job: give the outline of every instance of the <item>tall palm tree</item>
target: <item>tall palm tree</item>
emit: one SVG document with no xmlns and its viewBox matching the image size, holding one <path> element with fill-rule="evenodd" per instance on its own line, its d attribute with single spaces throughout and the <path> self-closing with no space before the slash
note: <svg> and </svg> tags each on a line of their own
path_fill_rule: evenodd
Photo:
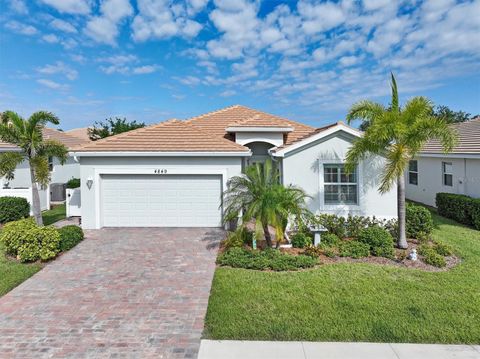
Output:
<svg viewBox="0 0 480 359">
<path fill-rule="evenodd" d="M 53 113 L 42 111 L 33 113 L 28 119 L 24 119 L 14 112 L 10 111 L 6 111 L 1 114 L 0 121 L 0 140 L 16 145 L 21 151 L 15 152 L 7 152 L 0 154 L 0 177 L 6 176 L 8 178 L 13 179 L 15 170 L 18 164 L 25 160 L 29 163 L 32 188 L 32 211 L 35 219 L 38 225 L 43 225 L 40 206 L 40 202 L 37 183 L 44 189 L 50 181 L 50 175 L 48 163 L 48 158 L 51 157 L 57 158 L 62 165 L 67 161 L 68 151 L 66 147 L 58 141 L 50 140 L 44 140 L 42 130 L 48 122 L 58 126 L 59 120 Z"/>
<path fill-rule="evenodd" d="M 276 232 L 277 248 L 283 238 L 286 223 L 290 214 L 301 216 L 308 212 L 304 201 L 308 197 L 303 190 L 292 186 L 285 187 L 280 184 L 278 168 L 269 159 L 262 165 L 258 163 L 246 168 L 245 174 L 231 178 L 228 183 L 228 188 L 224 193 L 224 221 L 226 222 L 237 219 L 241 217 L 243 224 L 255 219 L 255 229 L 258 236 L 262 230 L 268 246 L 272 248 L 272 239 L 269 230 L 269 225 L 273 226 Z"/>
<path fill-rule="evenodd" d="M 399 231 L 399 235 L 397 243 L 398 247 L 404 249 L 408 247 L 405 230 L 405 181 L 404 174 L 411 159 L 415 157 L 427 141 L 434 139 L 439 140 L 445 153 L 451 151 L 456 142 L 456 133 L 444 119 L 432 116 L 432 102 L 424 97 L 413 97 L 402 108 L 399 104 L 398 92 L 395 77 L 391 73 L 391 102 L 388 109 L 381 104 L 369 101 L 361 101 L 353 105 L 348 112 L 347 120 L 349 124 L 357 118 L 370 124 L 362 136 L 355 141 L 346 156 L 347 163 L 346 168 L 351 172 L 359 161 L 371 155 L 381 155 L 387 158 L 379 189 L 380 193 L 387 193 L 396 183 L 397 187 L 397 204 Z"/>
</svg>

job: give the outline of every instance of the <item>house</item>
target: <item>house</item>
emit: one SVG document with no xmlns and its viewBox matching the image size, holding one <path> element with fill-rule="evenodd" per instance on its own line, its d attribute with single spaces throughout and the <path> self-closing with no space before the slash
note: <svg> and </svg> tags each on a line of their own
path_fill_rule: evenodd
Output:
<svg viewBox="0 0 480 359">
<path fill-rule="evenodd" d="M 231 177 L 240 175 L 246 166 L 270 158 L 279 163 L 283 183 L 301 186 L 311 197 L 308 204 L 312 211 L 332 213 L 343 215 L 351 214 L 387 218 L 396 218 L 396 188 L 383 195 L 379 194 L 378 189 L 384 158 L 373 157 L 359 164 L 354 174 L 347 175 L 343 168 L 346 153 L 354 139 L 361 136 L 360 132 L 340 122 L 318 129 L 286 119 L 242 106 L 236 105 L 185 120 L 172 120 L 103 139 L 78 147 L 72 152 L 80 161 L 81 182 L 82 226 L 86 228 L 116 227 L 121 226 L 220 227 L 222 222 L 221 195 Z"/>
<path fill-rule="evenodd" d="M 30 199 L 30 193 L 31 181 L 28 161 L 23 161 L 16 169 L 14 175 L 14 179 L 8 180 L 5 178 L 0 178 L 0 196 L 12 195 L 13 196 L 22 196 Z M 65 183 L 72 178 L 80 178 L 80 166 L 73 156 L 69 156 L 66 162 L 62 166 L 55 157 L 49 164 L 51 172 L 51 183 Z M 43 128 L 43 139 L 56 140 L 62 143 L 69 149 L 85 144 L 89 141 L 78 138 L 55 129 L 47 128 Z M 49 190 L 40 192 L 41 205 L 42 209 L 48 209 L 50 195 Z M 18 151 L 18 148 L 14 145 L 0 141 L 0 152 L 11 151 Z"/>
<path fill-rule="evenodd" d="M 74 137 L 79 138 L 87 142 L 91 141 L 88 132 L 90 128 L 88 127 L 84 127 L 82 128 L 77 128 L 65 131 L 65 133 Z"/>
<path fill-rule="evenodd" d="M 406 174 L 406 198 L 435 207 L 435 198 L 437 193 L 444 192 L 468 195 L 472 197 L 480 198 L 480 116 L 469 121 L 452 125 L 458 133 L 458 142 L 452 151 L 445 155 L 439 141 L 431 141 L 427 143 L 417 157 L 410 161 L 408 170 Z"/>
</svg>

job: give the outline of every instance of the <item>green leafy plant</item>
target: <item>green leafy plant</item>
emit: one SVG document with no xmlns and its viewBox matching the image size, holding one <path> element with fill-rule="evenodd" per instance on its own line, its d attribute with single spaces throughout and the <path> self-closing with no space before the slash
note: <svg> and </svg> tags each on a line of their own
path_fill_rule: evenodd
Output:
<svg viewBox="0 0 480 359">
<path fill-rule="evenodd" d="M 411 203 L 407 203 L 406 208 L 406 235 L 411 238 L 418 238 L 419 235 L 428 235 L 432 232 L 433 228 L 433 219 L 431 214 L 429 210 L 422 206 L 416 205 Z"/>
<path fill-rule="evenodd" d="M 439 255 L 446 256 L 451 256 L 453 253 L 453 248 L 450 246 L 446 244 L 440 243 L 435 243 L 433 247 L 433 248 Z"/>
<path fill-rule="evenodd" d="M 326 247 L 330 247 L 335 246 L 340 242 L 340 238 L 336 235 L 333 233 L 325 233 L 321 235 L 321 245 Z"/>
<path fill-rule="evenodd" d="M 6 250 L 8 254 L 17 256 L 22 262 L 35 261 L 39 259 L 46 260 L 53 258 L 59 253 L 60 235 L 56 229 L 50 226 L 42 227 L 37 226 L 32 218 L 7 223 L 3 228 L 0 237 L 0 241 L 4 243 Z"/>
<path fill-rule="evenodd" d="M 78 178 L 73 178 L 66 182 L 66 188 L 71 189 L 79 188 L 81 184 L 80 179 Z"/>
<path fill-rule="evenodd" d="M 242 247 L 245 245 L 252 245 L 253 233 L 244 226 L 239 226 L 235 231 L 227 234 L 227 237 L 223 243 L 225 248 L 227 249 L 235 247 Z"/>
<path fill-rule="evenodd" d="M 260 270 L 264 270 L 268 269 L 276 271 L 289 271 L 313 267 L 318 263 L 318 259 L 304 255 L 292 256 L 294 255 L 285 254 L 277 250 L 269 248 L 263 251 L 255 250 L 249 250 L 242 248 L 231 248 L 220 255 L 217 259 L 217 264 L 224 266 L 228 266 L 236 268 L 240 268 Z"/>
<path fill-rule="evenodd" d="M 320 256 L 323 252 L 323 250 L 321 247 L 317 246 L 310 245 L 306 247 L 303 253 L 303 254 L 312 257 L 316 257 Z"/>
<path fill-rule="evenodd" d="M 427 243 L 430 239 L 430 235 L 424 232 L 421 231 L 416 234 L 416 239 L 417 239 L 419 243 L 423 244 Z"/>
<path fill-rule="evenodd" d="M 74 247 L 80 242 L 84 239 L 84 235 L 83 230 L 79 226 L 71 225 L 66 226 L 62 227 L 58 230 L 60 237 L 60 242 L 59 247 L 60 251 L 65 251 L 69 250 Z"/>
<path fill-rule="evenodd" d="M 20 219 L 29 217 L 30 209 L 30 205 L 26 199 L 22 197 L 10 197 L 6 196 L 4 197 L 0 197 L 0 223 L 4 224 L 3 223 L 20 220 Z"/>
<path fill-rule="evenodd" d="M 145 127 L 145 123 L 138 123 L 135 121 L 129 121 L 125 118 L 116 117 L 107 119 L 103 122 L 102 121 L 94 123 L 93 127 L 89 128 L 88 131 L 89 138 L 93 141 L 133 130 Z"/>
<path fill-rule="evenodd" d="M 338 245 L 339 255 L 342 257 L 360 258 L 364 257 L 368 257 L 370 253 L 370 248 L 367 244 L 351 240 L 353 241 L 343 241 Z"/>
<path fill-rule="evenodd" d="M 444 256 L 440 255 L 433 250 L 430 250 L 424 253 L 424 262 L 433 266 L 441 268 L 446 266 L 446 262 Z"/>
<path fill-rule="evenodd" d="M 394 257 L 394 240 L 388 231 L 378 226 L 374 226 L 372 227 L 366 228 L 360 231 L 357 240 L 362 243 L 366 244 L 368 247 L 370 252 L 375 256 L 380 256 L 390 258 Z"/>
<path fill-rule="evenodd" d="M 294 248 L 304 248 L 312 244 L 312 240 L 309 236 L 302 232 L 294 233 L 291 237 L 291 243 Z"/>
<path fill-rule="evenodd" d="M 386 193 L 395 185 L 397 186 L 398 200 L 397 207 L 399 227 L 397 242 L 398 247 L 404 249 L 408 247 L 406 238 L 405 187 L 405 172 L 410 160 L 418 153 L 429 140 L 438 139 L 445 153 L 451 151 L 456 143 L 457 137 L 455 132 L 443 118 L 433 116 L 433 107 L 432 102 L 424 97 L 415 97 L 409 100 L 404 106 L 400 106 L 397 86 L 395 78 L 392 73 L 391 78 L 391 101 L 388 107 L 381 104 L 366 100 L 358 102 L 351 107 L 347 115 L 348 124 L 357 119 L 368 123 L 368 127 L 361 137 L 355 139 L 346 156 L 346 170 L 351 173 L 361 161 L 373 156 L 381 156 L 385 158 L 384 170 L 381 176 L 381 181 L 378 192 Z"/>
<path fill-rule="evenodd" d="M 16 145 L 20 150 L 5 152 L 0 154 L 0 177 L 14 178 L 16 166 L 26 160 L 29 165 L 32 191 L 32 211 L 37 224 L 43 225 L 41 212 L 40 201 L 37 184 L 44 188 L 49 184 L 50 180 L 49 161 L 49 157 L 58 159 L 60 164 L 64 164 L 68 156 L 68 150 L 63 144 L 57 141 L 44 139 L 42 130 L 48 122 L 57 125 L 59 124 L 59 120 L 53 113 L 43 111 L 35 112 L 26 120 L 21 117 L 16 113 L 11 111 L 6 111 L 1 114 L 0 121 L 0 140 Z"/>
<path fill-rule="evenodd" d="M 472 226 L 476 229 L 480 231 L 480 199 L 458 194 L 444 193 L 437 193 L 436 198 L 436 205 L 439 214 L 445 217 L 450 218 L 458 222 Z"/>
<path fill-rule="evenodd" d="M 332 214 L 323 213 L 318 215 L 315 220 L 317 224 L 322 226 L 326 228 L 329 232 L 334 234 L 338 237 L 342 239 L 346 237 L 346 228 L 345 223 L 346 221 L 344 217 L 339 216 Z"/>
</svg>

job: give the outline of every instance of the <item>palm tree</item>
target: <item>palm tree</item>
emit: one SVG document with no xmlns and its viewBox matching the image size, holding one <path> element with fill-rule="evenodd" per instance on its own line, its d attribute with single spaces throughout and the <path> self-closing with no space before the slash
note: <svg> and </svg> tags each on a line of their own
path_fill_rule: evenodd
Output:
<svg viewBox="0 0 480 359">
<path fill-rule="evenodd" d="M 346 170 L 351 172 L 359 161 L 371 155 L 381 155 L 387 158 L 379 189 L 380 193 L 386 193 L 397 183 L 397 206 L 399 230 L 399 235 L 397 243 L 398 247 L 404 249 L 408 247 L 405 230 L 405 181 L 404 174 L 410 160 L 415 157 L 427 141 L 434 139 L 439 140 L 445 153 L 451 151 L 456 142 L 456 133 L 444 119 L 432 116 L 432 102 L 424 97 L 415 97 L 409 100 L 402 108 L 399 104 L 397 86 L 395 78 L 391 73 L 391 105 L 387 108 L 381 104 L 369 101 L 361 101 L 353 105 L 348 112 L 347 119 L 348 124 L 355 119 L 359 119 L 370 124 L 362 136 L 355 140 L 346 157 Z"/>
<path fill-rule="evenodd" d="M 43 225 L 40 207 L 40 202 L 37 185 L 38 183 L 43 189 L 47 186 L 50 180 L 50 175 L 48 163 L 49 157 L 57 158 L 63 166 L 67 159 L 68 151 L 66 147 L 58 141 L 50 140 L 44 140 L 42 130 L 47 123 L 59 125 L 59 119 L 52 113 L 43 111 L 35 112 L 26 120 L 21 117 L 16 113 L 11 111 L 6 111 L 1 114 L 0 121 L 0 140 L 9 143 L 14 144 L 21 150 L 17 152 L 6 152 L 0 155 L 0 177 L 6 176 L 8 178 L 13 179 L 15 170 L 18 164 L 25 160 L 29 163 L 32 188 L 32 209 L 34 217 L 38 225 Z"/>
<path fill-rule="evenodd" d="M 269 159 L 262 165 L 258 163 L 246 168 L 245 174 L 231 178 L 228 183 L 228 188 L 224 193 L 224 221 L 227 222 L 241 218 L 243 224 L 255 219 L 255 229 L 257 237 L 262 230 L 268 246 L 272 248 L 272 241 L 269 229 L 269 225 L 275 227 L 277 248 L 283 238 L 285 228 L 289 215 L 301 216 L 309 212 L 305 204 L 305 199 L 308 197 L 303 190 L 292 186 L 286 187 L 280 184 L 278 168 Z"/>
</svg>

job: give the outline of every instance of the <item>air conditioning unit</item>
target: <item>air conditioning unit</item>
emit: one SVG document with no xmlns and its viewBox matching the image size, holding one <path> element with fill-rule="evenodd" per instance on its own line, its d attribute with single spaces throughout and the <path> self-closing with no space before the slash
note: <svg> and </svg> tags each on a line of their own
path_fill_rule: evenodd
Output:
<svg viewBox="0 0 480 359">
<path fill-rule="evenodd" d="M 66 200 L 66 184 L 64 183 L 51 183 L 50 186 L 50 201 L 55 202 L 62 202 Z"/>
</svg>

